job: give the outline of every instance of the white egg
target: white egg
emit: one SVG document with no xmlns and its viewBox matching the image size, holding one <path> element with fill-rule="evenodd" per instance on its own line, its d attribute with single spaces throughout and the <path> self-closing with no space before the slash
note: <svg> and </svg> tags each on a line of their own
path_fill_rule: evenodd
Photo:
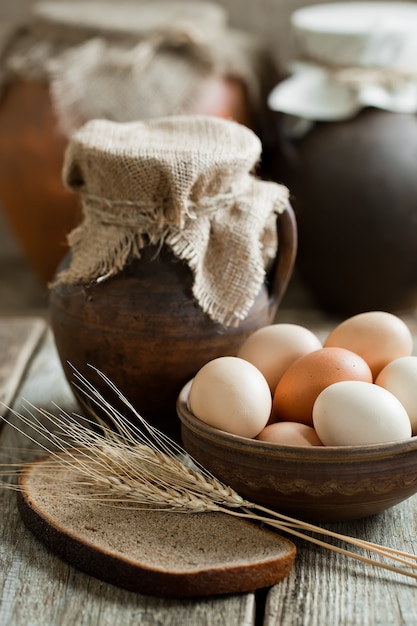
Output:
<svg viewBox="0 0 417 626">
<path fill-rule="evenodd" d="M 413 434 L 417 434 L 417 356 L 405 356 L 394 360 L 384 367 L 375 381 L 376 384 L 388 390 L 398 398 L 406 410 L 411 422 Z"/>
<path fill-rule="evenodd" d="M 357 381 L 343 381 L 332 384 L 322 391 L 317 398 L 313 407 L 313 423 L 318 436 L 325 446 L 363 445 L 387 442 L 409 438 L 411 434 L 411 424 L 405 408 L 401 403 L 392 393 L 381 387 L 372 383 Z"/>
<path fill-rule="evenodd" d="M 254 365 L 243 359 L 237 357 L 228 356 L 217 358 L 205 364 L 197 373 L 191 384 L 189 399 L 189 408 L 197 418 L 214 427 L 236 435 L 252 438 L 256 437 L 268 422 L 270 416 L 272 404 L 272 398 L 269 386 L 264 376 Z"/>
</svg>

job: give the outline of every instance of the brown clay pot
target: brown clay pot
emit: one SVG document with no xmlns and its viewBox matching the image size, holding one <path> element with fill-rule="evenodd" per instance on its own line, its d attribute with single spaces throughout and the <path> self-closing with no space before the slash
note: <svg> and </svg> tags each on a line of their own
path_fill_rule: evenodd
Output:
<svg viewBox="0 0 417 626">
<path fill-rule="evenodd" d="M 81 219 L 81 208 L 78 197 L 66 190 L 61 180 L 61 175 L 66 139 L 57 131 L 57 124 L 51 104 L 48 84 L 36 81 L 16 81 L 7 88 L 0 102 L 0 201 L 13 234 L 30 266 L 43 282 L 49 281 L 67 249 L 66 235 Z"/>
<path fill-rule="evenodd" d="M 416 165 L 417 143 L 417 115 L 399 114 L 368 108 L 348 121 L 316 123 L 311 131 L 299 141 L 283 141 L 284 161 L 280 161 L 282 180 L 290 189 L 298 226 L 299 240 L 297 267 L 308 288 L 322 307 L 333 313 L 348 315 L 368 310 L 406 311 L 417 305 L 417 182 Z"/>
<path fill-rule="evenodd" d="M 133 262 L 117 275 L 100 284 L 58 285 L 50 290 L 50 320 L 62 365 L 68 381 L 74 381 L 73 366 L 88 379 L 111 402 L 120 408 L 120 404 L 90 365 L 105 373 L 146 419 L 176 440 L 180 440 L 180 424 L 176 412 L 176 399 L 182 387 L 204 363 L 218 356 L 236 354 L 243 341 L 255 330 L 272 322 L 290 279 L 295 259 L 297 240 L 293 210 L 289 207 L 278 219 L 279 251 L 268 283 L 263 286 L 247 318 L 237 327 L 226 327 L 214 322 L 203 312 L 192 295 L 192 274 L 187 265 L 180 261 L 164 246 L 158 255 L 154 247 L 145 248 L 141 258 Z M 69 254 L 62 264 L 69 262 Z"/>
<path fill-rule="evenodd" d="M 31 268 L 43 283 L 49 282 L 67 251 L 67 235 L 81 220 L 81 209 L 78 196 L 66 190 L 62 182 L 61 174 L 67 139 L 59 132 L 50 97 L 48 84 L 38 81 L 13 81 L 5 91 L 0 101 L 0 202 L 12 232 Z M 245 87 L 242 82 L 224 77 L 213 77 L 208 79 L 199 100 L 189 112 L 210 115 L 234 120 L 255 130 L 254 116 L 249 105 Z"/>
<path fill-rule="evenodd" d="M 320 522 L 337 522 L 359 519 L 377 514 L 392 507 L 417 493 L 417 437 L 380 444 L 347 446 L 302 446 L 277 444 L 233 435 L 204 423 L 190 412 L 188 402 L 190 384 L 186 384 L 180 393 L 177 405 L 178 414 L 182 424 L 183 441 L 186 451 L 215 476 L 249 500 L 298 519 Z"/>
</svg>

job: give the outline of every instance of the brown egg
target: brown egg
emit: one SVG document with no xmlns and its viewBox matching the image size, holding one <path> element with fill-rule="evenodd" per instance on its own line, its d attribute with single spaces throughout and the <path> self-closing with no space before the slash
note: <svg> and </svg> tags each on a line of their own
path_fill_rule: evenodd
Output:
<svg viewBox="0 0 417 626">
<path fill-rule="evenodd" d="M 323 445 L 314 428 L 305 424 L 294 422 L 277 422 L 266 426 L 256 438 L 257 440 L 284 445 L 307 446 L 319 446 Z"/>
<path fill-rule="evenodd" d="M 370 311 L 355 315 L 345 320 L 333 329 L 328 336 L 324 343 L 324 347 L 341 347 L 351 350 L 361 356 L 368 364 L 375 379 L 384 366 L 395 359 L 405 356 L 411 356 L 413 349 L 413 340 L 411 332 L 403 320 L 393 314 L 382 311 Z"/>
<path fill-rule="evenodd" d="M 272 420 L 277 421 L 291 421 L 303 423 L 312 426 L 312 410 L 315 401 L 320 392 L 332 383 L 347 380 L 358 380 L 372 383 L 372 373 L 369 366 L 362 357 L 345 348 L 329 347 L 324 347 L 299 358 L 287 369 L 277 385 L 273 398 Z"/>
</svg>

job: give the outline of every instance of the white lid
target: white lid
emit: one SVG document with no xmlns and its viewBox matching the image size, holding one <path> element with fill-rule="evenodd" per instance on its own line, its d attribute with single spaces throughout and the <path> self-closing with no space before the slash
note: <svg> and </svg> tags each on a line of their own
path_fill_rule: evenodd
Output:
<svg viewBox="0 0 417 626">
<path fill-rule="evenodd" d="M 276 86 L 269 95 L 268 102 L 271 109 L 313 121 L 332 121 L 351 118 L 365 107 L 375 107 L 399 113 L 417 113 L 417 3 L 405 2 L 350 2 L 314 5 L 295 11 L 291 17 L 291 25 L 298 62 L 293 64 L 291 76 Z M 345 70 L 344 79 L 339 70 Z M 346 68 L 351 78 L 347 80 Z"/>
<path fill-rule="evenodd" d="M 409 2 L 349 2 L 314 5 L 295 11 L 291 17 L 291 25 L 297 55 L 302 58 L 330 65 L 408 65 L 417 63 L 417 4 Z"/>
</svg>

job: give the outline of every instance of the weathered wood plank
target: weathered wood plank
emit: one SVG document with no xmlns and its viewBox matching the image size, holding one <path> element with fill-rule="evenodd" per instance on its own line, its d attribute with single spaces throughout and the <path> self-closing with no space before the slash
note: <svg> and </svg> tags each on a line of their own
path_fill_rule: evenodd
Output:
<svg viewBox="0 0 417 626">
<path fill-rule="evenodd" d="M 255 623 L 255 594 L 184 601 L 164 600 L 133 594 L 109 585 L 79 572 L 47 551 L 25 528 L 17 512 L 14 493 L 3 489 L 0 493 L 0 538 L 0 624 L 65 626 L 76 623 L 82 626 L 146 624 L 224 624 L 249 626 Z M 286 580 L 268 591 L 265 609 L 264 626 L 334 626 L 361 626 L 366 623 L 372 626 L 411 626 L 417 622 L 415 603 L 416 583 L 404 577 L 370 567 L 297 540 L 298 552 L 294 570 Z M 53 403 L 69 411 L 76 410 L 76 404 L 68 384 L 64 379 L 51 334 L 47 332 L 16 396 L 14 407 L 21 412 L 24 398 L 38 406 L 53 410 Z M 416 553 L 417 495 L 382 514 L 365 520 L 330 526 L 341 532 Z M 0 443 L 3 463 L 16 458 L 17 449 L 28 446 L 26 440 L 6 426 L 0 434 Z M 294 315 L 291 321 L 309 326 L 323 338 L 334 324 L 331 319 L 319 324 L 313 316 Z M 415 334 L 417 330 L 414 316 L 406 320 Z M 34 451 L 23 453 L 28 460 Z"/>
<path fill-rule="evenodd" d="M 32 356 L 47 328 L 46 322 L 40 318 L 25 318 L 5 318 L 0 321 L 0 415 L 4 415 L 7 409 L 3 405 L 10 406 L 14 398 L 19 385 Z"/>
<path fill-rule="evenodd" d="M 0 517 L 0 624 L 9 624 L 15 626 L 91 626 L 128 626 L 140 623 L 146 625 L 162 624 L 180 626 L 184 624 L 253 626 L 255 617 L 255 603 L 254 594 L 248 594 L 183 601 L 158 599 L 128 592 L 97 580 L 82 573 L 50 553 L 24 526 L 17 511 L 14 491 L 3 489 L 0 493 L 0 505 L 2 513 Z M 39 407 L 55 411 L 53 403 L 68 411 L 77 410 L 76 405 L 69 386 L 64 379 L 50 332 L 48 332 L 29 369 L 13 405 L 15 410 L 22 411 L 25 403 L 23 398 Z M 35 447 L 29 445 L 27 439 L 13 430 L 10 426 L 6 426 L 0 435 L 0 449 L 3 463 L 11 462 L 18 457 L 29 460 L 35 456 Z M 32 448 L 24 453 L 22 448 Z"/>
<path fill-rule="evenodd" d="M 375 568 L 297 540 L 298 556 L 292 573 L 282 584 L 270 590 L 266 604 L 264 626 L 330 626 L 336 625 L 341 626 L 386 626 L 411 626 L 416 624 L 417 618 L 416 597 L 417 585 L 416 581 L 394 573 Z M 417 547 L 415 540 L 417 528 L 417 495 L 378 516 L 354 522 L 327 526 L 339 532 L 410 552 L 415 554 Z"/>
<path fill-rule="evenodd" d="M 415 600 L 417 588 L 417 582 L 397 574 L 370 567 L 294 538 L 298 551 L 294 568 L 289 577 L 279 585 L 273 587 L 267 595 L 265 610 L 264 626 L 335 626 L 387 626 L 414 626 L 417 622 L 417 610 Z M 342 534 L 349 535 L 416 554 L 417 550 L 417 495 L 381 514 L 354 522 L 323 525 Z M 338 321 L 323 315 L 323 323 L 317 323 L 317 311 L 280 310 L 277 321 L 299 323 L 307 326 L 323 340 Z M 410 314 L 402 317 L 414 335 L 414 354 L 417 354 L 417 321 L 415 315 Z"/>
</svg>

